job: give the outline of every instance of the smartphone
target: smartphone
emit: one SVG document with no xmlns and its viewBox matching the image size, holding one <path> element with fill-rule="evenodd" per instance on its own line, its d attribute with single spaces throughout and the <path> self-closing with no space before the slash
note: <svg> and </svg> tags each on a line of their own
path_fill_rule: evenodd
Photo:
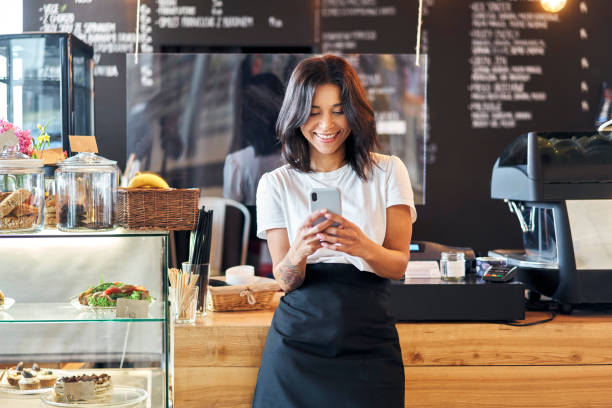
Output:
<svg viewBox="0 0 612 408">
<path fill-rule="evenodd" d="M 309 194 L 309 203 L 310 213 L 311 213 L 324 208 L 330 212 L 338 215 L 342 215 L 341 208 L 341 198 L 340 191 L 336 188 L 313 188 Z M 323 215 L 314 221 L 312 225 L 314 226 L 322 222 L 326 219 Z M 339 224 L 335 222 L 331 225 L 335 227 L 339 225 Z"/>
</svg>

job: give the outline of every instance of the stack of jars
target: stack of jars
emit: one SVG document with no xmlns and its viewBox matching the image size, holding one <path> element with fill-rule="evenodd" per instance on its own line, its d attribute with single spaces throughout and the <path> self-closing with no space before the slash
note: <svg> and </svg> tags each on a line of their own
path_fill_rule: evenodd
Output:
<svg viewBox="0 0 612 408">
<path fill-rule="evenodd" d="M 119 171 L 115 161 L 111 161 L 92 153 L 80 153 L 58 164 L 53 176 L 53 167 L 45 168 L 46 174 L 43 170 L 43 160 L 32 159 L 18 151 L 17 147 L 5 147 L 0 154 L 0 232 L 39 232 L 44 226 L 69 231 L 109 230 L 115 228 L 114 211 L 119 175 Z"/>
</svg>

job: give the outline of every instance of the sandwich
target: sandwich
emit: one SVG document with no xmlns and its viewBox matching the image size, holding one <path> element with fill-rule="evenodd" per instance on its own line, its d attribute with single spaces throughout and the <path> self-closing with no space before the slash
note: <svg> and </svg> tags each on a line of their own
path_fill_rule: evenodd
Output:
<svg viewBox="0 0 612 408">
<path fill-rule="evenodd" d="M 143 286 L 136 286 L 119 282 L 105 282 L 102 280 L 99 285 L 90 288 L 83 292 L 77 297 L 80 304 L 88 306 L 101 307 L 115 307 L 118 298 L 123 298 L 137 300 L 145 300 L 150 302 L 152 299 L 147 289 Z"/>
</svg>

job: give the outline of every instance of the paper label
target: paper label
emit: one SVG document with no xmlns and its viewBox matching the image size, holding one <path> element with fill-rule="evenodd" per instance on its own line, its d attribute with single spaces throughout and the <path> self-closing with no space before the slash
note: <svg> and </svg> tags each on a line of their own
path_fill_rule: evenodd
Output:
<svg viewBox="0 0 612 408">
<path fill-rule="evenodd" d="M 445 272 L 447 277 L 461 277 L 465 276 L 465 263 L 462 261 L 447 261 L 444 265 Z"/>
<path fill-rule="evenodd" d="M 148 314 L 149 302 L 145 300 L 138 300 L 122 298 L 118 298 L 116 306 L 116 318 L 143 319 L 147 318 Z"/>
<path fill-rule="evenodd" d="M 64 383 L 65 389 L 65 396 L 68 401 L 90 400 L 94 398 L 94 394 L 95 386 L 94 381 L 78 381 L 76 382 L 70 382 Z"/>
<path fill-rule="evenodd" d="M 69 140 L 72 153 L 73 152 L 85 152 L 98 153 L 98 149 L 96 141 L 95 136 L 81 136 L 69 135 Z"/>
<path fill-rule="evenodd" d="M 54 148 L 52 149 L 48 149 L 40 151 L 35 151 L 36 157 L 42 159 L 44 164 L 55 164 L 64 160 L 64 156 L 62 148 Z"/>
<path fill-rule="evenodd" d="M 437 261 L 409 261 L 405 275 L 406 279 L 417 278 L 440 278 L 440 269 Z"/>
<path fill-rule="evenodd" d="M 18 144 L 18 140 L 16 135 L 15 134 L 13 129 L 10 129 L 0 134 L 0 150 L 1 150 L 3 146 L 14 146 Z"/>
</svg>

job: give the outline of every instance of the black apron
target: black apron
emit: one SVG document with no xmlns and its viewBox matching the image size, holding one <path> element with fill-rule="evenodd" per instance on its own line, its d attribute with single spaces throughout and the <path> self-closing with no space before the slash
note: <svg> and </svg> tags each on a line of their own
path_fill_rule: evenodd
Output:
<svg viewBox="0 0 612 408">
<path fill-rule="evenodd" d="M 321 263 L 307 265 L 305 280 L 301 287 L 282 297 L 268 333 L 253 400 L 253 408 L 377 408 L 404 408 L 404 369 L 395 321 L 390 311 L 389 281 L 369 272 L 364 272 L 349 264 L 328 264 Z"/>
</svg>

